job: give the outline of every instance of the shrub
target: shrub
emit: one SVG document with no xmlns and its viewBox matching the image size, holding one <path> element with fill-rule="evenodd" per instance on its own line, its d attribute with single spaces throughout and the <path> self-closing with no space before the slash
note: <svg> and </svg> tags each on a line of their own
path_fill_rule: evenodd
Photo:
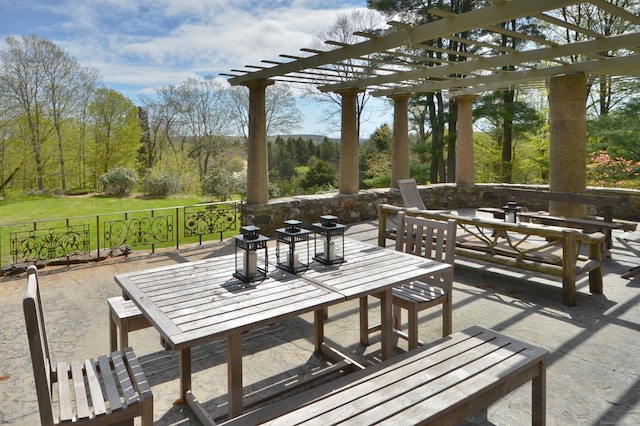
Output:
<svg viewBox="0 0 640 426">
<path fill-rule="evenodd" d="M 202 182 L 202 190 L 205 195 L 210 195 L 215 197 L 221 201 L 226 201 L 234 190 L 234 180 L 232 174 L 223 168 L 213 168 L 207 173 Z"/>
<path fill-rule="evenodd" d="M 181 190 L 180 177 L 171 175 L 170 173 L 162 172 L 151 169 L 142 180 L 142 192 L 146 195 L 157 197 L 165 197 L 171 194 L 179 192 Z"/>
<path fill-rule="evenodd" d="M 137 182 L 136 172 L 134 170 L 122 167 L 118 167 L 110 170 L 99 178 L 103 191 L 108 195 L 117 196 L 128 196 L 133 190 Z"/>
</svg>

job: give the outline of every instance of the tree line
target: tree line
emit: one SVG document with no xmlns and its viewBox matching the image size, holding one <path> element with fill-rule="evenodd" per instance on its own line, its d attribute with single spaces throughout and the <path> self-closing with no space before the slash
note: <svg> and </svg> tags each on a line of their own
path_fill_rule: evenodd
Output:
<svg viewBox="0 0 640 426">
<path fill-rule="evenodd" d="M 116 91 L 103 87 L 98 70 L 83 67 L 49 40 L 32 37 L 7 37 L 0 49 L 0 189 L 27 191 L 59 191 L 69 193 L 97 190 L 105 183 L 136 180 L 146 193 L 158 195 L 174 192 L 202 192 L 223 199 L 234 193 L 244 194 L 248 119 L 248 90 L 243 87 L 229 87 L 210 76 L 157 88 L 153 94 L 141 96 L 137 105 Z M 545 87 L 516 87 L 481 95 L 474 102 L 476 169 L 477 182 L 545 183 L 548 178 L 548 125 Z M 588 142 L 590 183 L 608 181 L 613 176 L 618 185 L 633 186 L 623 178 L 639 174 L 640 154 L 636 141 L 640 135 L 639 79 L 616 79 L 604 76 L 591 79 L 588 101 Z M 411 154 L 411 175 L 421 183 L 453 182 L 455 177 L 456 101 L 439 93 L 417 93 L 409 102 Z M 271 194 L 277 196 L 328 190 L 338 187 L 339 143 L 326 139 L 319 143 L 304 139 L 279 137 L 269 143 L 268 151 Z M 383 124 L 360 145 L 360 188 L 390 185 L 392 129 Z M 487 3 L 470 0 L 435 1 L 391 0 L 368 0 L 369 8 L 412 24 L 422 24 L 439 18 L 427 12 L 434 7 L 462 14 Z M 266 88 L 267 135 L 289 134 L 302 120 L 291 87 L 279 84 Z M 616 34 L 637 30 L 615 20 L 601 19 L 589 3 L 560 8 L 564 20 L 601 33 Z M 585 35 L 569 31 L 559 35 L 524 18 L 502 24 L 505 30 L 491 42 L 509 49 L 518 49 L 518 38 L 508 36 L 513 31 L 552 40 L 563 37 L 574 43 Z M 359 12 L 339 17 L 320 37 L 351 44 L 354 31 L 381 32 L 372 14 Z M 474 48 L 453 40 L 433 40 L 427 54 L 440 56 L 435 60 L 462 61 Z M 329 111 L 340 111 L 340 97 L 309 90 L 306 95 L 327 103 Z M 632 13 L 640 12 L 639 0 L 616 0 L 609 2 Z M 361 93 L 357 105 L 358 124 L 366 119 L 367 93 Z M 411 46 L 417 57 L 425 53 L 417 46 Z M 339 71 L 349 79 L 349 69 L 344 67 Z M 101 178 L 115 169 L 114 175 Z"/>
</svg>

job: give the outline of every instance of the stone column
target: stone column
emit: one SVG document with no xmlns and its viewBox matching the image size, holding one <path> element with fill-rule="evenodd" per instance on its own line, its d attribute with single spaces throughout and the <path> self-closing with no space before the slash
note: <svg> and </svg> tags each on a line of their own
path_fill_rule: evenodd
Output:
<svg viewBox="0 0 640 426">
<path fill-rule="evenodd" d="M 550 111 L 550 165 L 549 178 L 551 191 L 575 193 L 586 193 L 586 97 L 587 93 L 585 73 L 563 75 L 555 76 L 550 79 L 549 103 Z M 549 211 L 551 215 L 559 215 L 571 217 L 583 217 L 587 212 L 587 205 L 557 202 L 549 202 Z"/>
<path fill-rule="evenodd" d="M 455 179 L 457 185 L 473 185 L 475 181 L 473 129 L 472 102 L 475 96 L 471 95 L 461 96 L 456 98 L 458 107 L 457 112 L 457 130 Z"/>
<path fill-rule="evenodd" d="M 393 135 L 392 156 L 391 179 L 391 187 L 398 188 L 398 180 L 410 178 L 408 119 L 408 100 L 413 95 L 404 93 L 390 96 L 394 103 L 394 118 Z"/>
<path fill-rule="evenodd" d="M 356 100 L 358 93 L 361 91 L 357 89 L 348 89 L 337 92 L 342 98 L 342 113 L 341 134 L 340 157 L 339 180 L 339 194 L 357 194 L 359 191 L 359 164 L 358 157 L 359 137 L 357 129 Z"/>
<path fill-rule="evenodd" d="M 267 135 L 266 124 L 266 108 L 265 104 L 266 96 L 266 87 L 275 82 L 268 80 L 255 80 L 246 83 L 246 85 L 249 89 L 249 119 L 247 149 L 248 153 L 247 168 L 247 204 L 267 204 L 269 200 L 268 183 Z"/>
</svg>

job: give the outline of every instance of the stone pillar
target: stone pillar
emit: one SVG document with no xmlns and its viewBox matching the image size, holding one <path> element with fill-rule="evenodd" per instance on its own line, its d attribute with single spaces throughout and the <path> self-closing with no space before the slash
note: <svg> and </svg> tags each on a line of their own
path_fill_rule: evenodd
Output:
<svg viewBox="0 0 640 426">
<path fill-rule="evenodd" d="M 337 92 L 342 98 L 342 111 L 341 134 L 340 157 L 339 180 L 339 194 L 357 194 L 359 191 L 359 166 L 358 155 L 359 139 L 357 123 L 356 104 L 357 96 L 360 90 L 356 89 L 348 89 Z"/>
<path fill-rule="evenodd" d="M 392 155 L 391 178 L 391 187 L 398 188 L 398 180 L 410 178 L 409 146 L 408 123 L 408 100 L 413 95 L 404 93 L 390 96 L 394 103 L 394 115 L 393 138 Z"/>
<path fill-rule="evenodd" d="M 455 181 L 459 185 L 473 185 L 475 181 L 474 151 L 473 132 L 472 100 L 476 97 L 470 94 L 466 96 L 461 96 L 456 98 L 458 107 L 457 112 L 457 129 Z"/>
<path fill-rule="evenodd" d="M 550 136 L 550 165 L 549 178 L 551 191 L 574 193 L 586 193 L 586 97 L 587 93 L 585 73 L 563 75 L 555 76 L 550 79 L 549 106 Z M 587 205 L 557 202 L 549 202 L 549 211 L 551 215 L 559 215 L 571 217 L 583 217 L 587 212 Z"/>
<path fill-rule="evenodd" d="M 246 83 L 246 85 L 249 89 L 249 119 L 247 149 L 247 204 L 267 204 L 269 200 L 268 183 L 267 135 L 266 124 L 266 87 L 275 82 L 268 80 L 255 80 Z"/>
</svg>

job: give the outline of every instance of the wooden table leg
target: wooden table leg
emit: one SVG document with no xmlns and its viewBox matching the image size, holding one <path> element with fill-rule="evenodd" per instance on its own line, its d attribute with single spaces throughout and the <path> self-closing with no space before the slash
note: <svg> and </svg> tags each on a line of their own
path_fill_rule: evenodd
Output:
<svg viewBox="0 0 640 426">
<path fill-rule="evenodd" d="M 191 348 L 185 348 L 180 350 L 180 397 L 183 401 L 187 401 L 187 394 L 191 389 Z"/>
<path fill-rule="evenodd" d="M 314 311 L 314 332 L 315 352 L 321 352 L 324 341 L 324 321 L 326 317 L 326 309 L 322 309 Z"/>
<path fill-rule="evenodd" d="M 389 289 L 379 293 L 381 312 L 381 340 L 382 360 L 390 359 L 393 355 L 393 343 L 392 320 L 392 291 L 390 287 Z"/>
<path fill-rule="evenodd" d="M 243 413 L 243 394 L 242 371 L 242 333 L 236 333 L 227 337 L 227 353 L 228 375 L 228 390 L 229 418 L 235 417 Z"/>
</svg>

